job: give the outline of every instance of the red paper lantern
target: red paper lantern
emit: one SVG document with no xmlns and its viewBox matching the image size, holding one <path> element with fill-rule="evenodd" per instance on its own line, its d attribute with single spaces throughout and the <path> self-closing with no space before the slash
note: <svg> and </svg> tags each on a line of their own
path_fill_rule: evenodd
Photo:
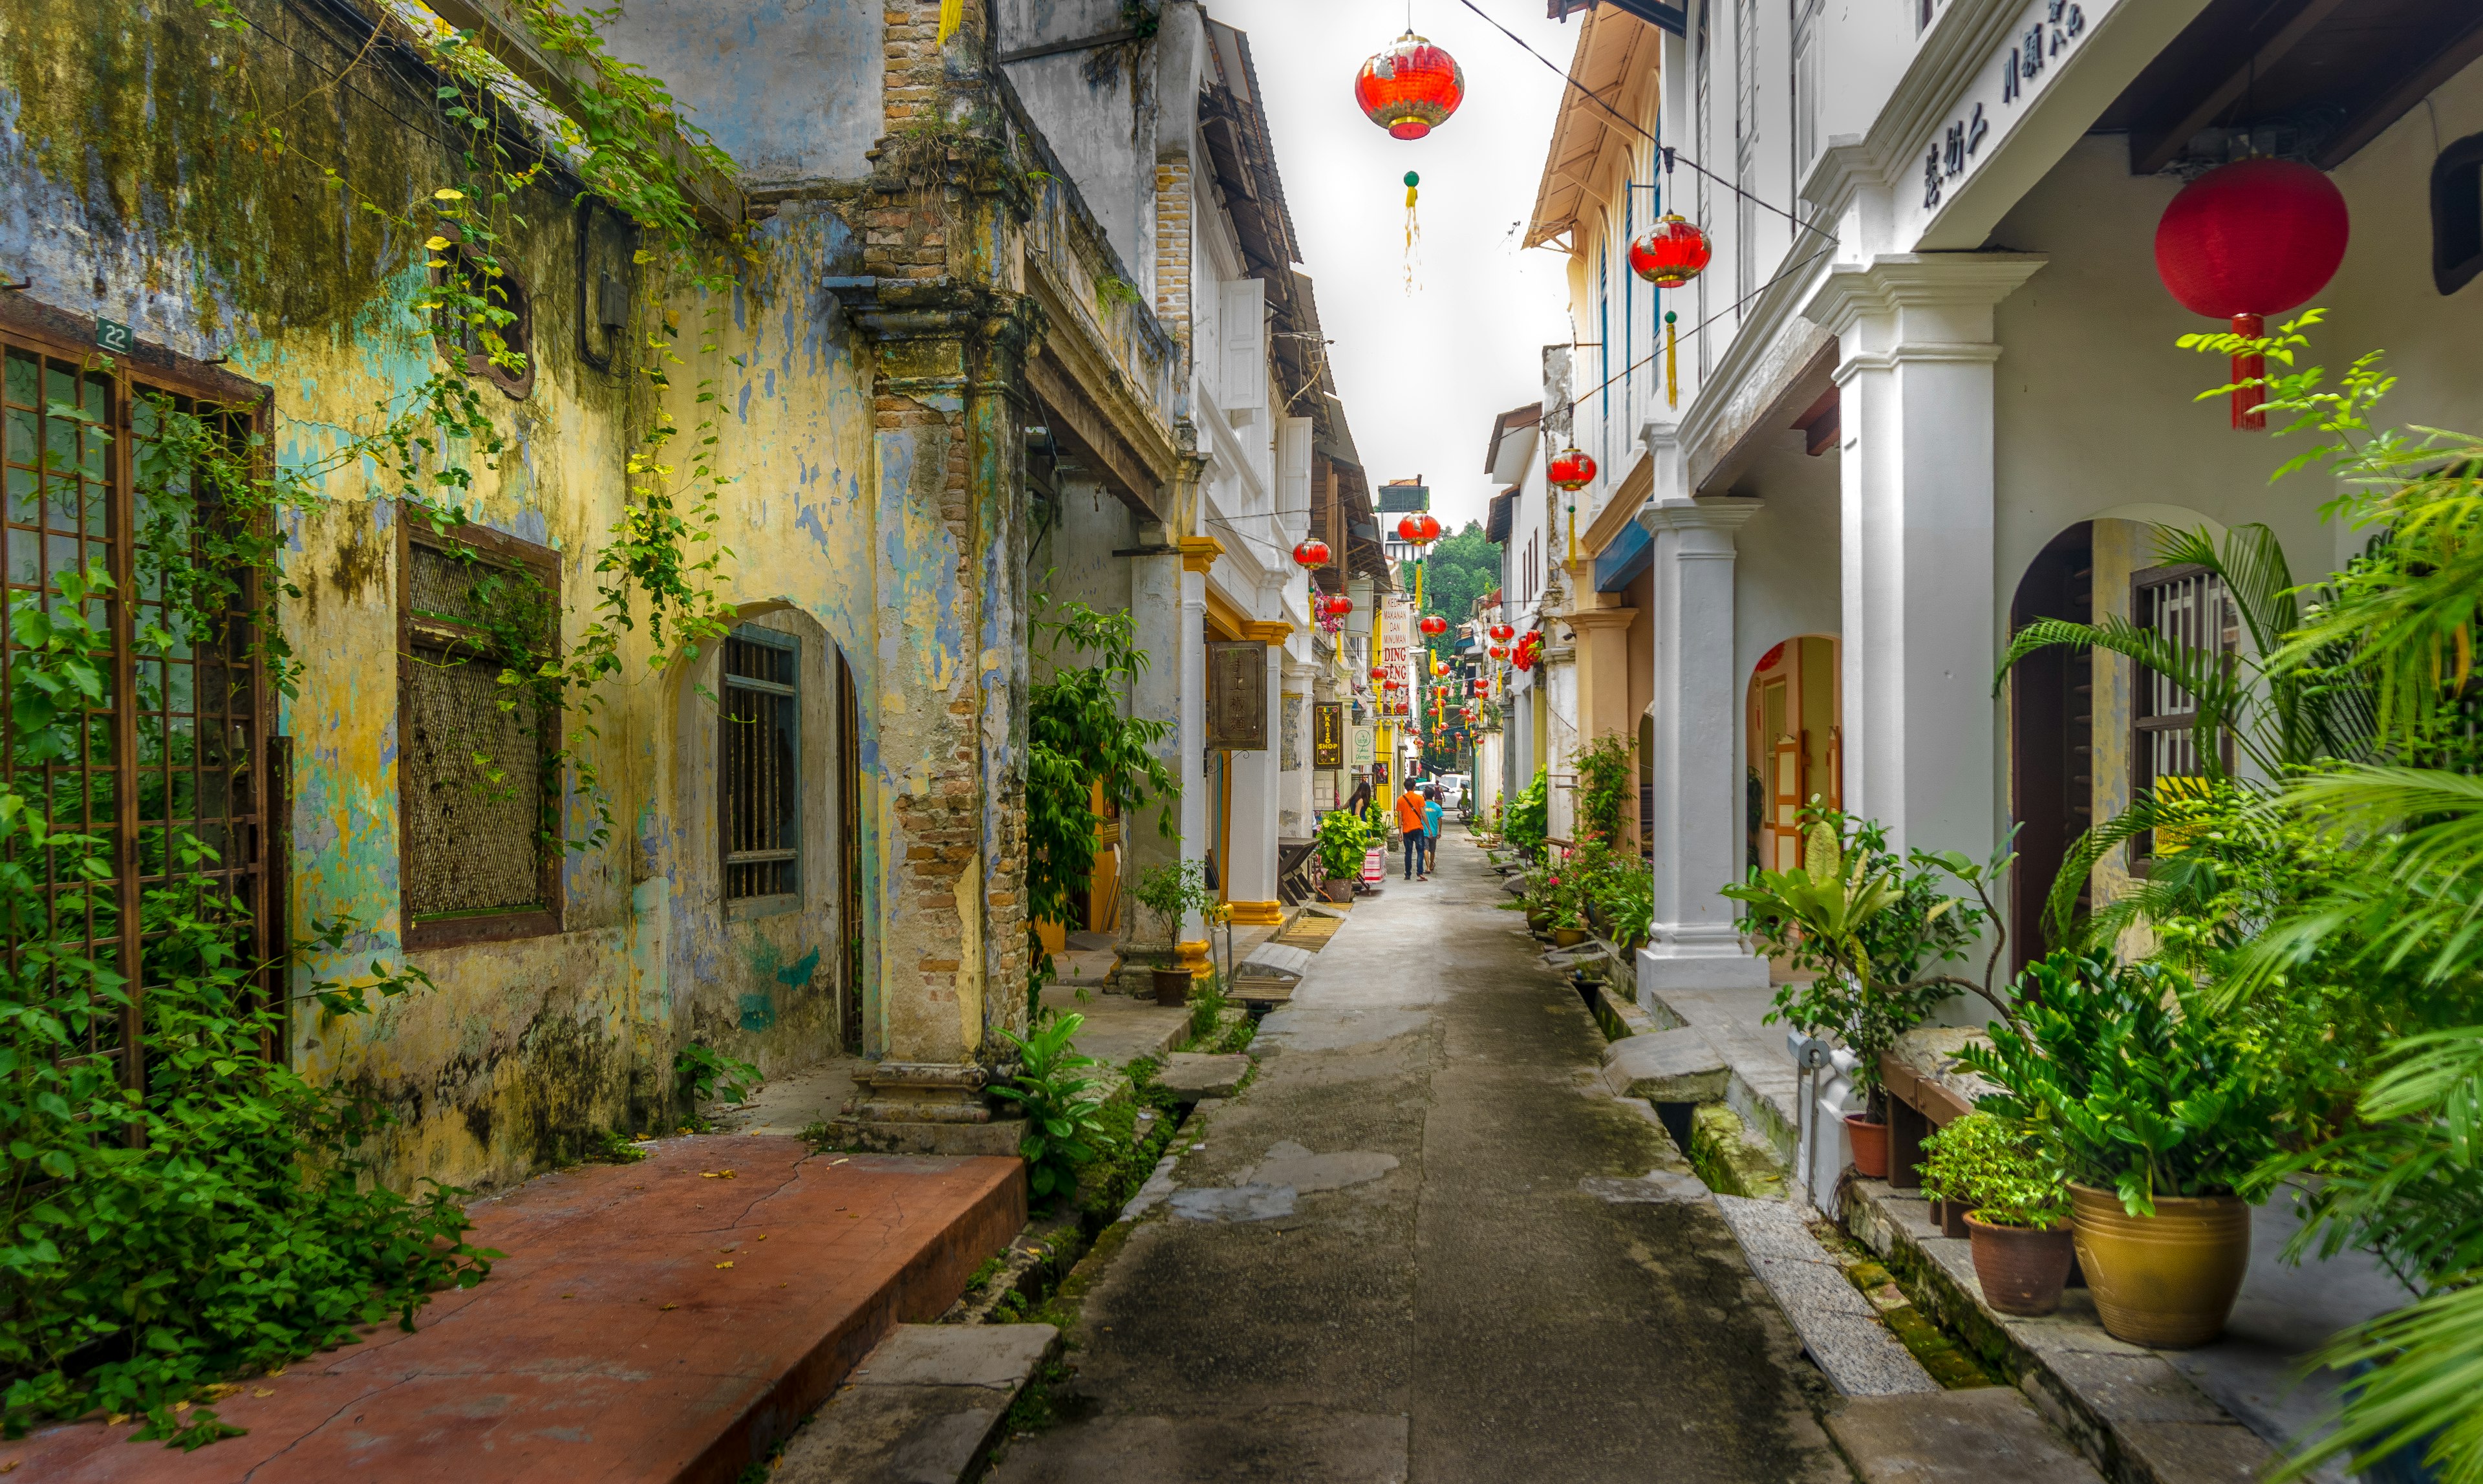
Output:
<svg viewBox="0 0 2483 1484">
<path fill-rule="evenodd" d="M 1375 681 L 1382 680 L 1386 675 L 1386 671 L 1383 666 L 1374 665 L 1370 671 L 1370 677 Z"/>
<path fill-rule="evenodd" d="M 1712 259 L 1712 244 L 1704 230 L 1677 214 L 1668 214 L 1629 245 L 1628 257 L 1631 268 L 1638 276 L 1663 289 L 1679 289 L 1695 279 Z"/>
<path fill-rule="evenodd" d="M 1597 465 L 1591 457 L 1572 445 L 1555 456 L 1547 466 L 1547 479 L 1555 486 L 1567 490 L 1575 490 L 1591 482 L 1595 476 Z"/>
<path fill-rule="evenodd" d="M 1508 656 L 1508 650 L 1507 646 L 1497 644 L 1489 647 L 1487 651 L 1490 657 L 1496 660 L 1503 659 Z"/>
<path fill-rule="evenodd" d="M 1324 542 L 1313 538 L 1299 543 L 1293 549 L 1293 558 L 1298 566 L 1307 569 L 1314 569 L 1327 565 L 1331 557 L 1331 550 Z"/>
<path fill-rule="evenodd" d="M 1371 119 L 1401 140 L 1418 140 L 1450 119 L 1461 101 L 1464 90 L 1463 70 L 1449 53 L 1409 31 L 1363 64 L 1355 82 L 1355 100 Z"/>
<path fill-rule="evenodd" d="M 1492 624 L 1488 630 L 1489 638 L 1504 645 L 1514 636 L 1515 631 L 1513 625 L 1504 623 Z"/>
<path fill-rule="evenodd" d="M 1445 618 L 1437 613 L 1424 616 L 1419 626 L 1421 632 L 1426 636 L 1436 637 L 1446 632 L 1449 626 Z"/>
<path fill-rule="evenodd" d="M 2172 295 L 2194 313 L 2230 320 L 2234 334 L 2254 338 L 2264 334 L 2263 316 L 2295 308 L 2324 289 L 2340 264 L 2350 236 L 2349 213 L 2342 195 L 2326 174 L 2304 163 L 2254 157 L 2221 167 L 2195 179 L 2174 199 L 2159 221 L 2154 247 L 2159 276 Z M 2231 425 L 2237 429 L 2263 429 L 2262 387 L 2237 387 L 2231 398 Z M 2232 360 L 2233 382 L 2264 376 L 2262 358 L 2237 355 Z"/>
<path fill-rule="evenodd" d="M 1327 596 L 1323 604 L 1326 615 L 1333 618 L 1341 618 L 1352 611 L 1353 603 L 1348 596 L 1341 593 Z"/>
<path fill-rule="evenodd" d="M 1403 516 L 1397 528 L 1401 540 L 1417 544 L 1425 544 L 1437 539 L 1441 532 L 1440 523 L 1430 515 L 1418 513 Z"/>
</svg>

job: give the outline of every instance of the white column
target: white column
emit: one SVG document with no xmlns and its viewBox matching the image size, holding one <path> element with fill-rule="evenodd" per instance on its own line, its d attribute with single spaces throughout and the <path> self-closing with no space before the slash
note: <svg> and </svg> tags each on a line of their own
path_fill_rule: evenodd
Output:
<svg viewBox="0 0 2483 1484">
<path fill-rule="evenodd" d="M 1180 753 L 1177 774 L 1182 787 L 1179 858 L 1184 861 L 1204 861 L 1210 836 L 1210 808 L 1205 763 L 1205 635 L 1207 561 L 1186 555 L 1181 582 L 1180 636 L 1182 663 L 1178 738 Z M 1185 917 L 1180 938 L 1193 958 L 1203 966 L 1207 934 L 1203 918 L 1193 911 Z"/>
<path fill-rule="evenodd" d="M 1734 649 L 1735 530 L 1760 508 L 1755 499 L 1662 497 L 1667 487 L 1659 482 L 1657 498 L 1638 517 L 1653 536 L 1654 706 L 1652 873 L 1653 919 L 1649 942 L 1638 955 L 1638 981 L 1642 994 L 1669 989 L 1764 988 L 1769 981 L 1767 962 L 1749 953 L 1733 924 L 1738 914 L 1720 889 L 1742 877 L 1741 781 L 1735 744 L 1742 690 Z"/>
<path fill-rule="evenodd" d="M 1311 709 L 1318 674 L 1317 667 L 1287 652 L 1280 659 L 1279 717 L 1283 748 L 1279 761 L 1278 839 L 1308 837 L 1315 827 L 1312 794 L 1312 758 L 1313 745 Z"/>
<path fill-rule="evenodd" d="M 1270 623 L 1252 633 L 1263 645 L 1266 748 L 1227 755 L 1234 773 L 1229 826 L 1231 836 L 1226 855 L 1230 877 L 1223 890 L 1237 925 L 1268 925 L 1282 921 L 1276 888 L 1283 633 L 1290 631 L 1288 624 Z"/>
<path fill-rule="evenodd" d="M 1885 255 L 1834 269 L 1804 312 L 1838 337 L 1840 353 L 1843 760 L 1845 808 L 1884 823 L 1893 849 L 1957 850 L 1979 859 L 1992 849 L 2005 818 L 1992 683 L 2003 636 L 1995 556 L 1993 381 L 2001 347 L 1993 339 L 1993 307 L 2043 265 L 2040 254 L 1962 252 Z"/>
</svg>

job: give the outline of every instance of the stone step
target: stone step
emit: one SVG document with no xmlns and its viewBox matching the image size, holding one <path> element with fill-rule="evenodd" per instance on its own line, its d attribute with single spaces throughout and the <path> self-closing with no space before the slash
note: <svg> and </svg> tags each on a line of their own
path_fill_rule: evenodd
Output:
<svg viewBox="0 0 2483 1484">
<path fill-rule="evenodd" d="M 2055 1435 L 2022 1395 L 2007 1388 L 1992 1387 L 1918 1395 L 1856 1396 L 1824 1419 L 1827 1428 L 1864 1484 L 2100 1484 L 2101 1476 Z"/>
<path fill-rule="evenodd" d="M 951 1484 L 981 1465 L 1001 1432 L 1011 1404 L 1057 1344 L 1058 1331 L 1048 1324 L 942 1325 L 900 1325 L 861 1362 L 829 1401 L 793 1435 L 770 1478 L 771 1484 Z"/>
<path fill-rule="evenodd" d="M 1876 1308 L 1846 1277 L 1843 1266 L 1813 1236 L 1795 1208 L 1783 1202 L 1717 1195 L 1714 1200 L 1756 1273 L 1775 1298 L 1811 1357 L 1838 1391 L 1851 1397 L 1939 1392 L 1940 1387 L 1881 1321 Z"/>
</svg>

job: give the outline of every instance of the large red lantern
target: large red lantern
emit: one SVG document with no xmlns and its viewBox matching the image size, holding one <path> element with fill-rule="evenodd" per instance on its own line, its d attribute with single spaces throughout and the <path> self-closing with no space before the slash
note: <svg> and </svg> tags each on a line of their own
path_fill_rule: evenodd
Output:
<svg viewBox="0 0 2483 1484">
<path fill-rule="evenodd" d="M 1503 622 L 1489 626 L 1488 635 L 1494 641 L 1504 645 L 1515 635 L 1514 626 Z"/>
<path fill-rule="evenodd" d="M 1445 633 L 1449 626 L 1445 618 L 1437 613 L 1424 616 L 1419 626 L 1422 633 L 1429 637 L 1436 637 Z"/>
<path fill-rule="evenodd" d="M 1447 120 L 1460 104 L 1464 90 L 1463 70 L 1449 53 L 1408 31 L 1387 47 L 1365 61 L 1355 81 L 1355 100 L 1370 119 L 1400 140 L 1418 140 Z"/>
<path fill-rule="evenodd" d="M 1678 289 L 1694 280 L 1712 259 L 1712 244 L 1703 229 L 1677 214 L 1668 214 L 1628 246 L 1629 266 L 1640 277 L 1662 289 Z"/>
<path fill-rule="evenodd" d="M 2256 338 L 2264 333 L 2263 317 L 2297 307 L 2324 289 L 2340 264 L 2350 237 L 2349 213 L 2342 195 L 2325 173 L 2304 163 L 2254 157 L 2221 167 L 2195 179 L 2174 199 L 2159 221 L 2154 247 L 2159 275 L 2172 295 L 2194 313 L 2230 320 L 2233 334 Z M 2231 395 L 2231 425 L 2237 429 L 2264 429 L 2262 387 L 2238 387 Z M 2231 379 L 2237 383 L 2265 375 L 2261 357 L 2234 356 Z"/>
<path fill-rule="evenodd" d="M 1314 569 L 1326 566 L 1331 558 L 1330 547 L 1322 541 L 1313 538 L 1296 544 L 1293 551 L 1293 558 L 1298 566 L 1307 569 Z"/>
<path fill-rule="evenodd" d="M 1401 540 L 1416 544 L 1426 544 L 1437 539 L 1441 532 L 1440 523 L 1428 514 L 1415 513 L 1402 517 L 1397 529 Z"/>
<path fill-rule="evenodd" d="M 1552 485 L 1567 490 L 1575 490 L 1591 482 L 1595 476 L 1597 465 L 1591 457 L 1573 446 L 1564 449 L 1553 458 L 1547 466 L 1547 478 Z"/>
</svg>

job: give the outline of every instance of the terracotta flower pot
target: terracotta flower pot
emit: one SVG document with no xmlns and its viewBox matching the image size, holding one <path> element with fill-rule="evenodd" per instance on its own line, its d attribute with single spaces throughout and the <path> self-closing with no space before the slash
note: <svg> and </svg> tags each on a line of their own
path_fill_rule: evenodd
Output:
<svg viewBox="0 0 2483 1484">
<path fill-rule="evenodd" d="M 1178 967 L 1159 967 L 1152 971 L 1156 1002 L 1160 1007 L 1181 1007 L 1187 1004 L 1192 978 L 1189 969 Z"/>
<path fill-rule="evenodd" d="M 1852 1149 L 1854 1166 L 1858 1174 L 1868 1179 L 1884 1179 L 1888 1172 L 1888 1130 L 1886 1123 L 1869 1121 L 1867 1114 L 1846 1114 L 1844 1120 Z"/>
<path fill-rule="evenodd" d="M 2105 1331 L 2123 1341 L 2161 1348 L 2190 1348 L 2211 1341 L 2221 1333 L 2242 1283 L 2250 1252 L 2250 1210 L 2238 1197 L 2157 1198 L 2152 1217 L 2131 1217 L 2115 1193 L 2074 1184 L 2071 1190 L 2076 1255 Z"/>
<path fill-rule="evenodd" d="M 1968 1214 L 1963 1217 L 1970 1234 L 1972 1258 L 1987 1304 L 2003 1313 L 2024 1316 L 2046 1316 L 2057 1309 L 2073 1257 L 2073 1233 L 2067 1225 L 2045 1229 L 1994 1225 Z"/>
<path fill-rule="evenodd" d="M 1584 941 L 1588 936 L 1585 930 L 1577 928 L 1553 928 L 1552 933 L 1556 946 L 1565 948 L 1574 946 Z"/>
<path fill-rule="evenodd" d="M 1350 878 L 1330 878 L 1323 885 L 1323 894 L 1330 903 L 1348 903 L 1353 898 L 1356 882 Z"/>
</svg>

